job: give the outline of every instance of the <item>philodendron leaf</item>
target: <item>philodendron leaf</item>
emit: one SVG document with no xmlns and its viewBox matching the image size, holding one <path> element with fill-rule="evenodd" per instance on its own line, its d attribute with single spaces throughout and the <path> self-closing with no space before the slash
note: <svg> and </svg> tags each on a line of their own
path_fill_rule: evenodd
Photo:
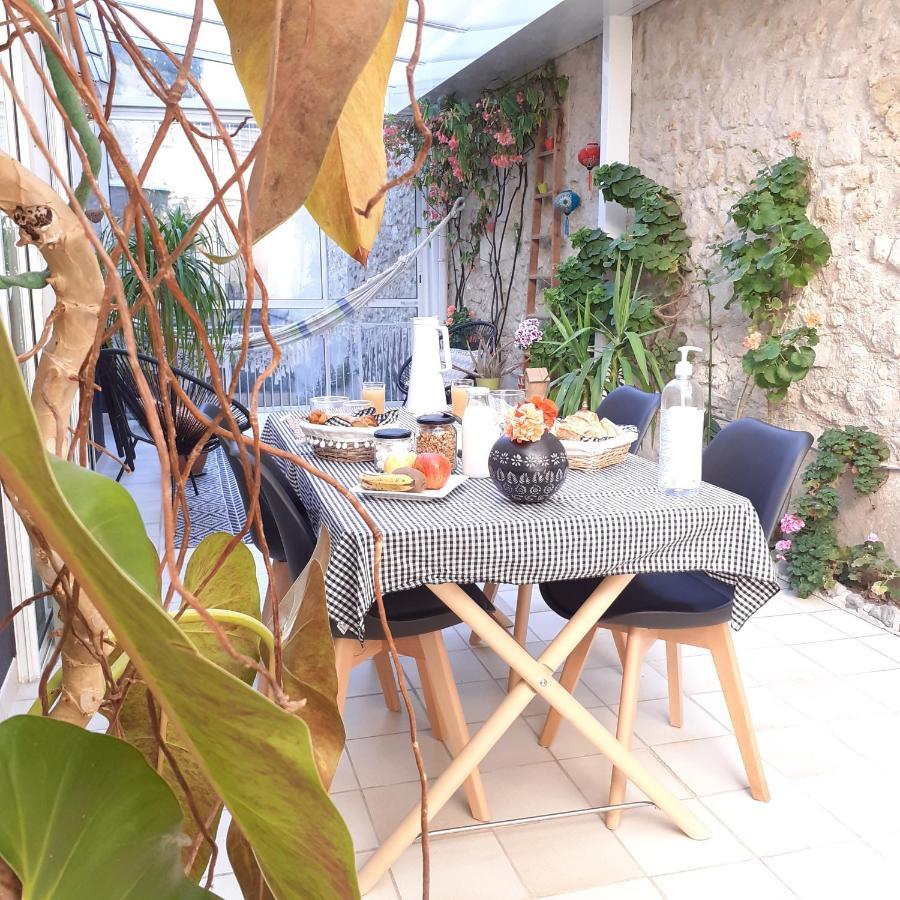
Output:
<svg viewBox="0 0 900 900">
<path fill-rule="evenodd" d="M 283 653 L 285 691 L 293 698 L 306 701 L 296 712 L 309 726 L 319 773 L 326 787 L 330 786 L 343 749 L 344 741 L 344 727 L 337 705 L 337 680 L 334 651 L 327 610 L 323 566 L 327 564 L 329 543 L 327 531 L 322 530 L 313 556 L 282 601 L 285 610 L 297 609 L 296 615 L 289 611 Z M 228 856 L 245 897 L 272 897 L 268 892 L 261 892 L 259 867 L 239 827 L 232 823 L 227 836 Z"/>
<path fill-rule="evenodd" d="M 247 546 L 239 541 L 222 560 L 223 553 L 233 539 L 228 533 L 213 533 L 204 538 L 189 559 L 184 578 L 185 585 L 206 608 L 232 610 L 259 619 L 260 609 L 258 584 L 254 559 Z M 184 862 L 190 865 L 191 876 L 199 879 L 211 856 L 211 846 L 201 835 L 184 792 L 168 761 L 163 757 L 156 731 L 149 717 L 146 686 L 142 680 L 131 686 L 119 713 L 119 723 L 128 742 L 138 748 L 169 784 L 182 806 L 185 830 L 190 841 L 184 849 Z M 215 834 L 219 818 L 221 800 L 195 755 L 176 728 L 167 727 L 165 733 L 166 744 L 190 790 L 195 805 L 211 833 Z M 202 655 L 249 684 L 253 680 L 257 671 L 233 659 L 203 622 L 180 622 L 180 626 Z M 221 627 L 236 650 L 253 659 L 259 659 L 258 638 L 244 628 L 223 623 Z"/>
<path fill-rule="evenodd" d="M 148 536 L 136 503 L 128 492 L 111 479 L 100 478 L 93 472 L 66 460 L 50 457 L 49 462 L 57 482 L 70 505 L 82 522 L 89 523 L 92 536 L 111 558 L 150 596 L 159 597 L 158 559 L 156 551 Z"/>
<path fill-rule="evenodd" d="M 407 0 L 395 0 L 393 13 L 374 51 L 350 92 L 330 141 L 320 169 L 306 203 L 309 212 L 324 231 L 347 253 L 364 265 L 378 233 L 384 209 L 384 197 L 375 205 L 367 218 L 359 213 L 386 180 L 387 169 L 383 133 L 385 92 L 408 8 Z"/>
<path fill-rule="evenodd" d="M 22 896 L 34 900 L 94 900 L 98 898 L 181 900 L 215 896 L 185 878 L 178 848 L 186 840 L 181 831 L 181 811 L 173 794 L 134 748 L 122 741 L 55 720 L 18 715 L 0 724 L 0 855 L 22 881 Z"/>
<path fill-rule="evenodd" d="M 275 897 L 321 896 L 358 897 L 352 843 L 343 821 L 324 790 L 316 769 L 307 725 L 201 655 L 175 622 L 142 587 L 119 567 L 63 497 L 45 452 L 10 341 L 4 332 L 0 344 L 0 478 L 34 528 L 60 557 L 96 606 L 165 713 L 248 838 Z M 99 488 L 104 477 L 93 473 Z"/>
<path fill-rule="evenodd" d="M 311 3 L 307 0 L 217 0 L 217 7 L 229 36 L 234 66 L 257 122 L 268 126 L 257 153 L 249 185 L 249 212 L 255 241 L 285 221 L 305 203 L 318 174 L 336 126 L 350 92 L 385 31 L 398 0 L 342 0 L 341 4 Z M 377 101 L 380 141 L 384 93 Z"/>
</svg>

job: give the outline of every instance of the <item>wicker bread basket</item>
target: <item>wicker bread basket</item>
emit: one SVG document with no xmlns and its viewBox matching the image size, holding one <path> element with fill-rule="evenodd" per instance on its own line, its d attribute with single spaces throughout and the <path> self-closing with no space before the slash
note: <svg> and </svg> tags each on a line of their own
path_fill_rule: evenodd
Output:
<svg viewBox="0 0 900 900">
<path fill-rule="evenodd" d="M 323 424 L 312 424 L 307 421 L 303 413 L 291 419 L 292 428 L 298 435 L 303 437 L 313 450 L 314 454 L 324 459 L 348 462 L 366 462 L 374 459 L 374 437 L 375 427 L 346 427 Z"/>
<path fill-rule="evenodd" d="M 584 441 L 563 440 L 562 444 L 566 450 L 569 466 L 573 469 L 595 471 L 620 463 L 626 459 L 631 445 L 637 439 L 637 430 L 632 428 L 622 428 L 622 433 L 616 436 L 600 440 Z"/>
</svg>

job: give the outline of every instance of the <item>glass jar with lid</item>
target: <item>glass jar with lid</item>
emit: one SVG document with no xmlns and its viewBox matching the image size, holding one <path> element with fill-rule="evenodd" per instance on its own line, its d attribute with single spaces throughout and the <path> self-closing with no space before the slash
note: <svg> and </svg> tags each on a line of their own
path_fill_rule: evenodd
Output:
<svg viewBox="0 0 900 900">
<path fill-rule="evenodd" d="M 411 429 L 399 427 L 378 428 L 374 433 L 374 451 L 376 468 L 380 471 L 384 471 L 385 463 L 389 456 L 396 454 L 401 455 L 405 454 L 410 455 L 415 455 L 415 442 Z"/>
<path fill-rule="evenodd" d="M 455 468 L 457 459 L 457 431 L 454 425 L 456 419 L 452 414 L 442 412 L 422 415 L 417 418 L 419 430 L 416 446 L 416 453 L 437 453 L 447 458 L 453 468 Z"/>
</svg>

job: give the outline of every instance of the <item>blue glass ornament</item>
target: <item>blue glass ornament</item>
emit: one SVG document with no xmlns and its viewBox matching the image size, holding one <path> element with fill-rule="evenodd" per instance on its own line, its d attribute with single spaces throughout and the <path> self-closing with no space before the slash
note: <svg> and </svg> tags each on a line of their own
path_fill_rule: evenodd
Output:
<svg viewBox="0 0 900 900">
<path fill-rule="evenodd" d="M 555 196 L 553 202 L 553 206 L 565 216 L 564 233 L 567 237 L 569 233 L 569 215 L 581 205 L 581 197 L 574 191 L 570 189 L 565 189 Z"/>
</svg>

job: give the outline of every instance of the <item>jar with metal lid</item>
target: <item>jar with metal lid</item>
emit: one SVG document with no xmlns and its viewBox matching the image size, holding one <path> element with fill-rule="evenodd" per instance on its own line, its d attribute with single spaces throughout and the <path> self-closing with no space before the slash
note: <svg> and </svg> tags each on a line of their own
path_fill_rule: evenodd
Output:
<svg viewBox="0 0 900 900">
<path fill-rule="evenodd" d="M 406 455 L 414 455 L 416 451 L 414 438 L 411 430 L 407 428 L 397 427 L 380 428 L 374 432 L 374 449 L 376 469 L 383 472 L 387 458 L 393 454 Z"/>
<path fill-rule="evenodd" d="M 447 458 L 453 468 L 455 468 L 457 459 L 457 431 L 454 425 L 456 418 L 448 413 L 434 413 L 423 415 L 418 417 L 419 432 L 416 444 L 416 453 L 438 453 Z"/>
</svg>

